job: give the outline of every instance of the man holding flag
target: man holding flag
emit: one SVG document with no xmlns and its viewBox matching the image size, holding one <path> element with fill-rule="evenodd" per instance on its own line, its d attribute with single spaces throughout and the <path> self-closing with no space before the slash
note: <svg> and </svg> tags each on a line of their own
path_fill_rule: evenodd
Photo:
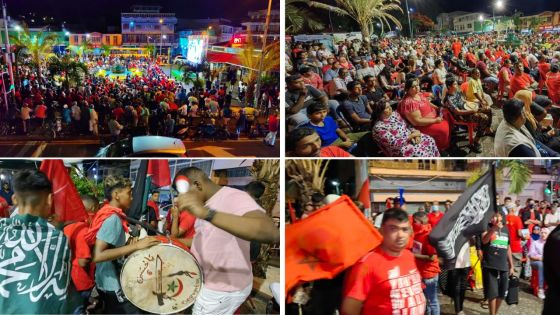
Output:
<svg viewBox="0 0 560 315">
<path fill-rule="evenodd" d="M 249 242 L 254 240 L 265 243 L 279 242 L 279 231 L 263 209 L 245 192 L 232 188 L 220 186 L 211 181 L 203 171 L 195 167 L 182 169 L 177 173 L 175 185 L 180 193 L 177 199 L 177 206 L 180 211 L 188 211 L 197 218 L 195 225 L 196 232 L 193 239 L 191 249 L 201 266 L 204 274 L 204 285 L 194 304 L 193 315 L 209 314 L 216 315 L 233 314 L 251 293 L 253 282 L 249 253 Z M 178 178 L 186 178 L 188 182 L 188 187 L 179 187 Z"/>
</svg>

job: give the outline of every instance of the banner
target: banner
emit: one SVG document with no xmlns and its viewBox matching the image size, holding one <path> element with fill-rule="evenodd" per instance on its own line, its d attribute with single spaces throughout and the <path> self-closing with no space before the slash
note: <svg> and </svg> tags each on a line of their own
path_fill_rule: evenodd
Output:
<svg viewBox="0 0 560 315">
<path fill-rule="evenodd" d="M 433 229 L 429 237 L 430 243 L 436 248 L 439 257 L 443 258 L 449 268 L 454 268 L 455 262 L 458 254 L 462 247 L 472 236 L 480 234 L 487 230 L 488 224 L 491 218 L 496 212 L 496 205 L 494 171 L 491 170 L 478 179 L 473 185 L 467 188 L 464 192 L 445 214 L 439 222 Z"/>
<path fill-rule="evenodd" d="M 79 298 L 70 281 L 71 254 L 67 239 L 61 230 L 56 229 L 43 218 L 29 215 L 17 215 L 12 218 L 6 218 L 0 219 L 0 268 L 0 313 L 19 314 L 63 314 L 72 313 L 79 302 L 76 298 Z"/>
<path fill-rule="evenodd" d="M 331 279 L 345 269 L 353 265 L 364 255 L 378 246 L 381 242 L 382 238 L 380 234 L 354 204 L 348 196 L 343 195 L 334 202 L 316 211 L 306 218 L 286 226 L 286 252 L 285 256 L 286 266 L 286 294 L 293 288 L 302 283 L 320 279 Z"/>
<path fill-rule="evenodd" d="M 148 165 L 147 171 L 147 175 L 152 177 L 152 183 L 157 187 L 162 187 L 167 186 L 171 184 L 171 180 L 169 164 L 168 160 L 149 160 Z"/>
</svg>

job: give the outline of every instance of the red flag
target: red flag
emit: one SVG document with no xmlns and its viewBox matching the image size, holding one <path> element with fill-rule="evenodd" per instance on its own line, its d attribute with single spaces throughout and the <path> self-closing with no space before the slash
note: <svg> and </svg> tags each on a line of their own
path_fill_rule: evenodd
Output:
<svg viewBox="0 0 560 315">
<path fill-rule="evenodd" d="M 41 164 L 40 169 L 48 177 L 52 184 L 53 192 L 53 209 L 51 210 L 51 214 L 54 212 L 57 216 L 57 220 L 62 222 L 73 221 L 85 221 L 88 217 L 84 206 L 81 200 L 80 196 L 65 167 L 62 160 L 44 160 Z"/>
<path fill-rule="evenodd" d="M 152 182 L 155 186 L 160 187 L 167 186 L 171 184 L 170 170 L 168 160 L 148 160 L 148 166 L 147 175 L 152 177 Z"/>
<path fill-rule="evenodd" d="M 362 256 L 378 246 L 381 242 L 382 236 L 364 216 L 348 196 L 342 196 L 333 203 L 326 206 L 307 217 L 293 224 L 287 225 L 285 234 L 286 244 L 285 260 L 286 264 L 286 295 L 292 289 L 301 283 L 321 279 L 330 279 L 336 276 L 340 272 L 356 263 Z"/>
<path fill-rule="evenodd" d="M 358 200 L 361 201 L 364 206 L 364 208 L 369 209 L 371 208 L 370 191 L 369 184 L 369 180 L 370 179 L 366 178 L 358 195 Z"/>
</svg>

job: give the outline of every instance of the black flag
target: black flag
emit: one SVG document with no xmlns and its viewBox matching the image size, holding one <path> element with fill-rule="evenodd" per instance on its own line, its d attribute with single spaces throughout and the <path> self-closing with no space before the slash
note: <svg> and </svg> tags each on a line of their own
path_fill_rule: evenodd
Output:
<svg viewBox="0 0 560 315">
<path fill-rule="evenodd" d="M 139 220 L 144 213 L 147 206 L 146 203 L 145 197 L 149 191 L 150 187 L 146 187 L 147 172 L 148 166 L 148 160 L 141 160 L 140 165 L 138 169 L 136 178 L 134 184 L 132 195 L 133 195 L 133 199 L 131 207 L 127 212 L 127 216 L 137 220 Z"/>
<path fill-rule="evenodd" d="M 472 236 L 480 234 L 487 230 L 489 221 L 496 211 L 496 199 L 494 173 L 494 166 L 492 169 L 481 177 L 471 186 L 466 189 L 441 219 L 429 236 L 430 243 L 436 248 L 439 257 L 444 258 L 447 269 L 454 269 L 456 259 L 462 247 Z"/>
</svg>

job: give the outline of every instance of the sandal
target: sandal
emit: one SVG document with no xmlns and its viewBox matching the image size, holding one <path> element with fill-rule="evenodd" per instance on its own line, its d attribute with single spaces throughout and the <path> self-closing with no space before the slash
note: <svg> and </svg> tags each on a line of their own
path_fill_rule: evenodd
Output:
<svg viewBox="0 0 560 315">
<path fill-rule="evenodd" d="M 482 300 L 480 303 L 481 308 L 486 309 L 488 309 L 489 308 L 488 303 L 488 301 L 486 300 Z"/>
</svg>

